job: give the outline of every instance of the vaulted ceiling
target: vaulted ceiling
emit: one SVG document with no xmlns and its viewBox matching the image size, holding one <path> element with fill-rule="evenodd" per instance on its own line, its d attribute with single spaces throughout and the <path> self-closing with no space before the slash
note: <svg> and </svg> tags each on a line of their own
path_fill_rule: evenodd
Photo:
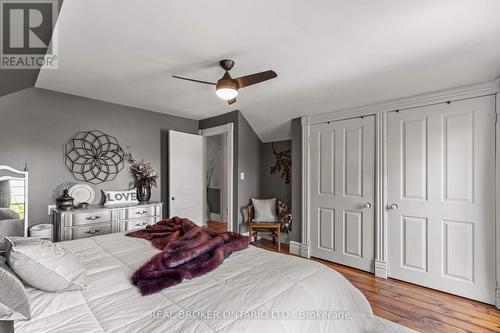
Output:
<svg viewBox="0 0 500 333">
<path fill-rule="evenodd" d="M 59 69 L 41 69 L 36 86 L 87 97 L 197 119 L 206 118 L 237 109 L 243 113 L 263 141 L 284 139 L 290 136 L 290 119 L 304 115 L 316 114 L 495 78 L 500 72 L 500 0 L 361 0 L 355 1 L 341 0 L 306 1 L 300 0 L 212 1 L 65 0 L 57 24 L 59 48 Z M 213 87 L 174 79 L 170 75 L 186 76 L 208 81 L 216 81 L 224 73 L 217 63 L 222 58 L 232 58 L 237 63 L 231 72 L 235 77 L 273 68 L 278 74 L 278 78 L 241 90 L 237 103 L 230 106 L 216 96 Z"/>
</svg>

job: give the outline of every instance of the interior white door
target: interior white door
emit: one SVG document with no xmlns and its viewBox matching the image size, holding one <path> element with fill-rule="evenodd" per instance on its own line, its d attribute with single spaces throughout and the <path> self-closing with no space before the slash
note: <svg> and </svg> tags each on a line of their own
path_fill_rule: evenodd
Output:
<svg viewBox="0 0 500 333">
<path fill-rule="evenodd" d="M 338 121 L 311 126 L 310 158 L 310 217 L 311 239 L 311 255 L 316 257 L 368 271 L 373 272 L 374 268 L 374 153 L 375 144 L 374 125 L 374 116 Z"/>
<path fill-rule="evenodd" d="M 203 193 L 204 189 L 203 166 L 203 136 L 173 131 L 169 131 L 169 204 L 169 213 L 170 217 L 177 216 L 187 218 L 199 225 L 203 225 Z"/>
<path fill-rule="evenodd" d="M 388 117 L 388 244 L 389 276 L 395 278 L 494 304 L 495 273 L 494 248 L 495 152 L 495 128 L 494 120 L 495 100 L 492 95 L 398 112 L 391 112 Z"/>
</svg>

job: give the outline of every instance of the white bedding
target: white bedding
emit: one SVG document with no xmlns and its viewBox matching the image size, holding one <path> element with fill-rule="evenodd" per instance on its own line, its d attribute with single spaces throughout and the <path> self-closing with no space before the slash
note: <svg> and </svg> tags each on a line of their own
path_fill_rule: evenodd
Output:
<svg viewBox="0 0 500 333">
<path fill-rule="evenodd" d="M 15 323 L 16 332 L 54 332 L 86 332 L 260 332 L 375 332 L 377 326 L 369 304 L 363 295 L 336 271 L 313 261 L 263 250 L 252 246 L 245 250 L 233 253 L 224 263 L 212 272 L 150 296 L 143 297 L 129 279 L 131 274 L 158 251 L 147 241 L 115 233 L 108 235 L 60 243 L 80 258 L 87 270 L 89 285 L 86 290 L 60 293 L 50 293 L 27 287 L 32 309 L 32 320 Z M 300 311 L 324 311 L 319 313 L 332 319 L 299 319 Z M 333 319 L 337 314 L 333 311 L 349 312 L 351 319 Z M 194 315 L 219 316 L 219 318 L 184 318 L 190 314 Z M 246 316 L 260 316 L 268 319 L 250 319 Z M 282 318 L 272 319 L 272 315 Z M 284 319 L 287 315 L 294 319 Z"/>
</svg>

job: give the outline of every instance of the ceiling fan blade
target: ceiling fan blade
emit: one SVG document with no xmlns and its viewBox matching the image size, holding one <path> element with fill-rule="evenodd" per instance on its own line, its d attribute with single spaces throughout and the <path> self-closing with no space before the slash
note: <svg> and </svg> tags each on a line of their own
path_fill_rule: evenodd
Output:
<svg viewBox="0 0 500 333">
<path fill-rule="evenodd" d="M 274 71 L 270 70 L 262 72 L 248 75 L 233 79 L 238 83 L 240 89 L 241 88 L 248 86 L 268 80 L 277 77 L 277 75 Z"/>
<path fill-rule="evenodd" d="M 232 98 L 234 99 L 227 100 L 228 104 L 230 105 L 236 102 L 236 98 Z"/>
<path fill-rule="evenodd" d="M 172 77 L 179 79 L 195 82 L 200 83 L 214 85 L 216 85 L 216 83 L 215 83 L 199 80 L 186 78 L 178 76 L 173 75 Z"/>
</svg>

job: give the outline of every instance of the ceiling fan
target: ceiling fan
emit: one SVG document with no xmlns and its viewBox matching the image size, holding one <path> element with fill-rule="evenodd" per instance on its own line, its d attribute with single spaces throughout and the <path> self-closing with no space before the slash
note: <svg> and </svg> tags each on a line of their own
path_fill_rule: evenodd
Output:
<svg viewBox="0 0 500 333">
<path fill-rule="evenodd" d="M 234 61 L 229 59 L 224 59 L 219 62 L 220 66 L 225 70 L 225 74 L 216 83 L 193 79 L 173 75 L 174 78 L 186 80 L 205 84 L 216 85 L 216 95 L 221 98 L 227 101 L 229 105 L 230 105 L 236 102 L 236 97 L 238 94 L 238 89 L 262 82 L 277 77 L 277 74 L 271 70 L 248 75 L 236 78 L 232 78 L 229 72 L 234 65 Z"/>
</svg>

